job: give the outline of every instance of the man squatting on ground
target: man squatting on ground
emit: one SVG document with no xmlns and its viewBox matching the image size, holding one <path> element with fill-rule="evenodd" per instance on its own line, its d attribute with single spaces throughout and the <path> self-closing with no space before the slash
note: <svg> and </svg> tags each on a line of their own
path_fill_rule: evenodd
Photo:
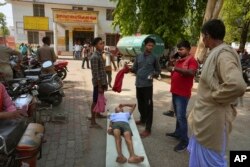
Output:
<svg viewBox="0 0 250 167">
<path fill-rule="evenodd" d="M 129 125 L 129 120 L 134 110 L 135 110 L 136 104 L 121 104 L 115 108 L 115 113 L 112 113 L 110 116 L 110 124 L 108 129 L 108 133 L 111 135 L 114 135 L 115 139 L 116 147 L 118 155 L 116 162 L 120 163 L 124 163 L 127 162 L 127 160 L 124 156 L 122 152 L 122 141 L 121 137 L 122 135 L 125 139 L 128 149 L 130 156 L 128 160 L 128 164 L 129 163 L 139 163 L 143 161 L 145 157 L 141 156 L 137 156 L 134 152 L 132 137 L 132 131 Z M 130 109 L 129 110 L 125 112 L 123 108 L 125 107 L 130 107 Z"/>
</svg>

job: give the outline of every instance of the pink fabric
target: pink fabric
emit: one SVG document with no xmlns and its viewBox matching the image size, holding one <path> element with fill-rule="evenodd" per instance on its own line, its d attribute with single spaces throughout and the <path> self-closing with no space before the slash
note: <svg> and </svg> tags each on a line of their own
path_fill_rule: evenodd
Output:
<svg viewBox="0 0 250 167">
<path fill-rule="evenodd" d="M 104 93 L 99 93 L 98 95 L 98 99 L 93 111 L 97 113 L 101 113 L 105 112 L 106 100 L 105 95 L 104 97 Z"/>
<path fill-rule="evenodd" d="M 120 93 L 122 89 L 122 84 L 124 76 L 124 74 L 129 72 L 130 70 L 128 66 L 126 64 L 125 67 L 117 73 L 115 80 L 115 82 L 112 90 L 115 92 L 116 92 Z"/>
<path fill-rule="evenodd" d="M 16 110 L 16 108 L 10 97 L 7 92 L 3 84 L 0 83 L 0 91 L 1 95 L 0 93 L 1 98 L 0 99 L 1 99 L 0 104 L 1 102 L 2 106 L 0 109 L 0 112 L 4 111 L 9 112 L 17 111 Z"/>
</svg>

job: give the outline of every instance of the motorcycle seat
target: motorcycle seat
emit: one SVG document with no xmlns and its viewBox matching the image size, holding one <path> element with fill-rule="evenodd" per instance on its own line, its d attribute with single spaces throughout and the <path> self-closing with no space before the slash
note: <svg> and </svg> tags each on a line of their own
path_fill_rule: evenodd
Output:
<svg viewBox="0 0 250 167">
<path fill-rule="evenodd" d="M 41 144 L 43 135 L 44 133 L 44 126 L 40 124 L 36 123 L 30 123 L 24 133 L 22 137 L 17 146 L 17 150 L 20 151 L 30 151 L 38 149 Z"/>
<path fill-rule="evenodd" d="M 0 154 L 2 154 L 9 155 L 16 147 L 24 132 L 27 126 L 27 123 L 26 118 L 22 118 L 21 120 L 1 120 L 0 123 Z"/>
<path fill-rule="evenodd" d="M 41 68 L 37 68 L 35 69 L 28 69 L 24 71 L 26 72 L 40 72 L 41 70 Z"/>
<path fill-rule="evenodd" d="M 8 81 L 8 83 L 16 83 L 21 81 L 22 80 L 26 80 L 27 82 L 28 78 L 15 78 L 13 79 Z"/>
</svg>

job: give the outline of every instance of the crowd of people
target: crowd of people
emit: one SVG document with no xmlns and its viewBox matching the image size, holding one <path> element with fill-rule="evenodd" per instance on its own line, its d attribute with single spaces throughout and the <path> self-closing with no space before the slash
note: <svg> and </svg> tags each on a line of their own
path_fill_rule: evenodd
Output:
<svg viewBox="0 0 250 167">
<path fill-rule="evenodd" d="M 165 136 L 176 138 L 180 142 L 172 149 L 177 152 L 188 150 L 190 154 L 189 166 L 192 167 L 228 166 L 225 157 L 229 134 L 232 129 L 232 122 L 236 116 L 235 101 L 245 93 L 246 85 L 242 75 L 240 58 L 236 51 L 231 47 L 223 42 L 225 34 L 225 24 L 220 20 L 215 19 L 209 21 L 203 25 L 201 31 L 204 44 L 210 51 L 204 64 L 197 93 L 197 97 L 193 108 L 187 117 L 187 108 L 191 93 L 195 73 L 198 67 L 198 63 L 190 52 L 191 47 L 189 42 L 185 40 L 179 42 L 177 46 L 178 50 L 176 55 L 172 58 L 167 69 L 171 74 L 171 82 L 172 104 L 176 121 L 176 125 L 173 132 L 167 132 Z M 152 53 L 155 46 L 155 40 L 151 38 L 147 38 L 144 42 L 145 46 L 144 52 L 136 57 L 133 65 L 130 71 L 136 75 L 135 85 L 138 110 L 140 115 L 140 119 L 136 121 L 136 125 L 145 127 L 144 131 L 140 132 L 141 139 L 151 136 L 152 130 L 154 109 L 153 102 L 153 79 L 160 75 L 161 69 L 157 57 Z M 91 128 L 99 127 L 95 118 L 106 118 L 102 114 L 94 112 L 95 107 L 99 96 L 104 94 L 108 87 L 112 87 L 111 83 L 112 79 L 112 63 L 115 71 L 118 68 L 114 62 L 114 58 L 110 51 L 109 47 L 105 47 L 102 38 L 98 37 L 93 40 L 92 44 L 84 44 L 82 48 L 78 43 L 74 47 L 74 57 L 79 58 L 83 56 L 82 68 L 87 61 L 87 68 L 90 68 L 89 61 L 91 66 L 93 90 L 93 100 L 91 110 Z M 109 134 L 114 135 L 118 156 L 116 160 L 119 164 L 127 162 L 127 158 L 122 154 L 121 147 L 121 136 L 125 137 L 130 155 L 128 159 L 128 163 L 139 163 L 143 161 L 144 157 L 136 155 L 133 148 L 132 139 L 132 130 L 130 129 L 128 120 L 135 109 L 136 104 L 120 104 L 110 116 L 110 125 L 107 131 Z M 6 47 L 0 46 L 0 73 L 5 75 L 8 79 L 12 78 L 11 70 L 9 66 L 9 56 L 14 55 L 22 56 L 28 53 L 28 46 L 22 44 L 19 52 Z M 0 83 L 0 119 L 11 119 L 23 116 L 12 104 L 4 86 Z M 57 58 L 54 51 L 50 46 L 50 39 L 44 36 L 43 41 L 44 45 L 37 50 L 38 58 L 41 63 L 50 59 L 53 63 Z M 188 136 L 188 125 L 191 130 L 191 136 Z M 131 107 L 128 111 L 124 110 L 123 107 Z M 174 116 L 168 113 L 166 115 Z"/>
<path fill-rule="evenodd" d="M 18 50 L 19 48 L 19 51 L 23 57 L 26 56 L 34 54 L 37 54 L 37 52 L 40 47 L 40 45 L 32 44 L 26 44 L 22 43 L 20 44 Z"/>
<path fill-rule="evenodd" d="M 228 140 L 228 136 L 232 129 L 232 122 L 236 116 L 235 101 L 245 93 L 246 85 L 242 76 L 241 65 L 239 56 L 233 48 L 223 42 L 225 34 L 225 25 L 221 20 L 213 19 L 204 24 L 201 30 L 204 44 L 210 51 L 204 65 L 197 93 L 197 98 L 195 102 L 194 107 L 187 117 L 187 107 L 191 94 L 195 74 L 198 67 L 198 63 L 190 52 L 191 47 L 189 41 L 181 41 L 177 46 L 178 52 L 172 59 L 167 68 L 171 75 L 171 89 L 174 114 L 176 117 L 176 124 L 174 132 L 170 133 L 166 133 L 166 136 L 175 138 L 180 141 L 174 148 L 174 151 L 179 152 L 187 150 L 187 148 L 190 153 L 189 167 L 194 167 L 227 166 L 227 161 L 225 158 L 225 151 Z M 133 67 L 130 69 L 136 76 L 135 87 L 136 85 L 136 95 L 138 108 L 140 115 L 140 119 L 135 122 L 139 126 L 144 126 L 145 130 L 140 133 L 141 138 L 149 137 L 152 133 L 153 113 L 153 78 L 158 77 L 161 71 L 159 63 L 156 57 L 152 52 L 156 42 L 150 38 L 148 38 L 144 41 L 145 47 L 144 52 L 136 57 Z M 111 122 L 107 133 L 114 135 L 118 156 L 116 161 L 120 163 L 124 163 L 128 161 L 121 151 L 121 135 L 125 137 L 130 153 L 130 157 L 128 162 L 135 163 L 143 162 L 143 157 L 134 155 L 133 147 L 129 141 L 132 134 L 128 121 L 134 108 L 130 105 L 121 104 L 115 109 L 115 113 L 110 117 Z M 92 45 L 97 49 L 93 53 L 91 59 L 93 91 L 93 100 L 91 114 L 91 127 L 98 127 L 96 121 L 96 117 L 104 117 L 100 114 L 96 114 L 93 110 L 99 95 L 104 93 L 108 87 L 108 82 L 106 76 L 105 63 L 102 57 L 104 46 L 103 42 L 101 38 L 95 38 Z M 125 112 L 122 108 L 128 106 L 133 108 L 130 112 Z M 191 129 L 191 136 L 188 136 L 188 125 Z"/>
</svg>

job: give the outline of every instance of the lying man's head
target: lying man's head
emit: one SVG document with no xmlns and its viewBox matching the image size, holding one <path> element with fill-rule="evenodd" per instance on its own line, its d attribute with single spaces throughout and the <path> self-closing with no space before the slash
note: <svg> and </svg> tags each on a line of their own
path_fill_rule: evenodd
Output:
<svg viewBox="0 0 250 167">
<path fill-rule="evenodd" d="M 115 108 L 115 113 L 119 113 L 124 111 L 122 106 L 120 105 Z"/>
</svg>

